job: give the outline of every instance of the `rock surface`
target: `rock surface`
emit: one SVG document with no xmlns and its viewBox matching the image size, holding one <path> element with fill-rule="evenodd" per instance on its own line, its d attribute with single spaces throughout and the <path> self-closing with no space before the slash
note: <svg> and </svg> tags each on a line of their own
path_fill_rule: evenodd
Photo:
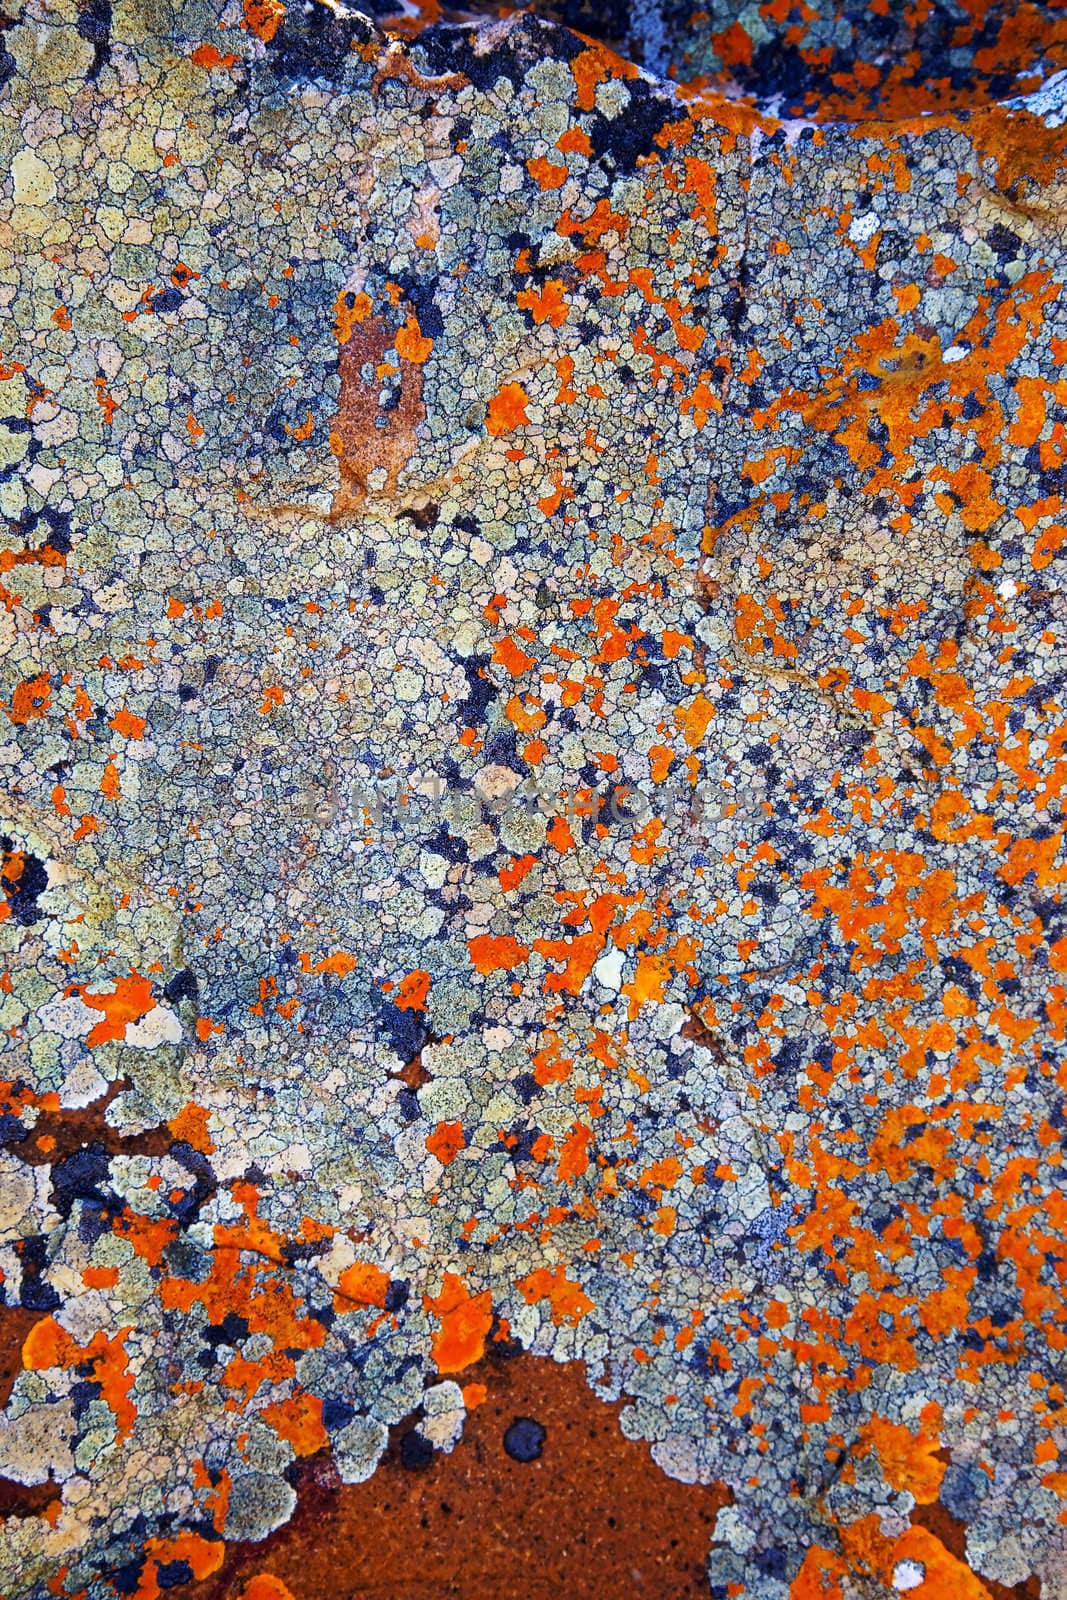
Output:
<svg viewBox="0 0 1067 1600">
<path fill-rule="evenodd" d="M 225 1541 L 263 1539 L 293 1514 L 297 1463 L 329 1448 L 346 1484 L 371 1475 L 394 1427 L 422 1407 L 418 1448 L 457 1451 L 475 1363 L 501 1341 L 575 1363 L 670 1478 L 721 1487 L 709 1592 L 778 1600 L 909 1591 L 924 1600 L 976 1599 L 1037 1578 L 1044 1600 L 1067 1596 L 1063 1466 L 1066 1222 L 1062 1164 L 1067 1013 L 1063 545 L 1067 543 L 1066 32 L 1054 6 L 713 6 L 691 27 L 666 3 L 626 13 L 368 19 L 337 4 L 33 2 L 3 30 L 0 402 L 3 1136 L 2 1291 L 23 1345 L 1 1425 L 4 1474 L 33 1493 L 0 1536 L 2 1593 L 153 1597 L 221 1568 Z M 937 1505 L 967 1527 L 965 1552 L 951 1553 L 922 1514 Z"/>
</svg>

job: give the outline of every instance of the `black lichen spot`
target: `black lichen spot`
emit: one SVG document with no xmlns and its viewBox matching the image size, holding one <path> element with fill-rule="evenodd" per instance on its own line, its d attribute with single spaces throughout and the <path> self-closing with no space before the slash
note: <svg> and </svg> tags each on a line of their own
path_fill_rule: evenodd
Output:
<svg viewBox="0 0 1067 1600">
<path fill-rule="evenodd" d="M 654 150 L 656 138 L 670 120 L 677 119 L 678 111 L 674 103 L 656 92 L 642 79 L 627 81 L 630 104 L 614 118 L 595 117 L 588 135 L 595 155 L 618 172 L 633 173 L 640 157 L 648 155 Z"/>
<path fill-rule="evenodd" d="M 63 1159 L 53 1167 L 51 1175 L 52 1198 L 57 1210 L 65 1218 L 69 1217 L 75 1201 L 79 1200 L 91 1202 L 102 1208 L 107 1207 L 113 1198 L 104 1186 L 109 1175 L 109 1153 L 101 1142 L 93 1142 Z"/>
<path fill-rule="evenodd" d="M 323 1401 L 322 1412 L 322 1422 L 327 1431 L 331 1433 L 339 1431 L 346 1427 L 353 1419 L 355 1415 L 355 1407 L 347 1400 L 340 1397 L 328 1397 Z"/>
<path fill-rule="evenodd" d="M 416 1429 L 412 1429 L 403 1436 L 400 1443 L 400 1455 L 401 1463 L 405 1469 L 412 1471 L 425 1470 L 432 1462 L 434 1453 L 432 1444 Z"/>
<path fill-rule="evenodd" d="M 28 1136 L 28 1129 L 18 1116 L 6 1113 L 0 1116 L 0 1147 L 6 1147 L 23 1142 Z"/>
<path fill-rule="evenodd" d="M 86 77 L 90 81 L 95 80 L 103 67 L 110 59 L 110 38 L 112 23 L 112 8 L 109 0 L 79 0 L 79 16 L 77 31 L 81 38 L 94 46 L 93 62 Z"/>
<path fill-rule="evenodd" d="M 427 531 L 436 525 L 439 515 L 439 507 L 436 502 L 430 501 L 425 506 L 406 508 L 398 514 L 398 520 L 402 519 L 409 520 L 420 533 Z"/>
<path fill-rule="evenodd" d="M 377 34 L 368 18 L 354 11 L 336 10 L 322 0 L 306 0 L 288 8 L 284 22 L 267 46 L 268 59 L 277 76 L 298 82 L 337 81 L 359 64 L 353 52 L 356 45 L 370 42 Z"/>
<path fill-rule="evenodd" d="M 108 1580 L 117 1595 L 124 1596 L 133 1596 L 140 1586 L 141 1577 L 146 1563 L 142 1556 L 110 1572 Z"/>
<path fill-rule="evenodd" d="M 214 1172 L 206 1157 L 186 1142 L 180 1141 L 171 1146 L 170 1155 L 195 1179 L 192 1188 L 170 1203 L 170 1211 L 184 1225 L 192 1221 L 202 1205 L 216 1194 L 218 1186 Z"/>
<path fill-rule="evenodd" d="M 42 547 L 64 556 L 69 554 L 72 546 L 72 532 L 69 514 L 60 512 L 49 508 L 42 508 L 41 517 L 49 528 Z"/>
<path fill-rule="evenodd" d="M 471 727 L 483 720 L 489 707 L 497 697 L 497 690 L 483 670 L 489 666 L 490 656 L 473 656 L 461 663 L 468 683 L 468 694 L 458 707 L 465 727 Z"/>
<path fill-rule="evenodd" d="M 503 1440 L 505 1452 L 514 1460 L 523 1463 L 530 1463 L 540 1458 L 547 1433 L 546 1428 L 534 1419 L 519 1416 L 509 1425 L 504 1434 Z"/>
<path fill-rule="evenodd" d="M 403 1010 L 386 999 L 379 1008 L 377 1021 L 379 1036 L 384 1036 L 392 1048 L 402 1061 L 409 1062 L 417 1056 L 429 1038 L 429 1031 L 420 1014 L 411 1009 Z"/>
<path fill-rule="evenodd" d="M 418 49 L 433 74 L 461 73 L 476 89 L 490 91 L 501 76 L 518 87 L 531 68 L 546 59 L 573 60 L 586 47 L 576 35 L 552 23 L 546 22 L 526 12 L 517 18 L 502 37 L 498 35 L 491 47 L 486 48 L 483 37 L 475 27 L 440 25 L 424 30 L 418 41 Z"/>
<path fill-rule="evenodd" d="M 17 851 L 13 840 L 8 835 L 0 838 L 3 855 L 2 869 L 0 867 L 0 885 L 6 898 L 11 917 L 18 926 L 30 926 L 39 921 L 44 914 L 37 903 L 40 895 L 48 888 L 48 875 L 44 862 L 32 853 Z"/>
<path fill-rule="evenodd" d="M 194 1576 L 193 1570 L 188 1561 L 179 1559 L 157 1565 L 155 1575 L 156 1581 L 161 1589 L 169 1589 L 192 1581 Z"/>
<path fill-rule="evenodd" d="M 407 1303 L 410 1297 L 410 1290 L 408 1284 L 401 1280 L 394 1280 L 389 1285 L 386 1291 L 384 1309 L 390 1312 L 400 1311 Z"/>
<path fill-rule="evenodd" d="M 191 969 L 185 968 L 176 973 L 168 982 L 164 989 L 164 997 L 172 1004 L 176 1004 L 185 999 L 195 1002 L 199 994 L 199 988 L 197 980 Z"/>
<path fill-rule="evenodd" d="M 42 1277 L 48 1264 L 46 1239 L 41 1235 L 36 1235 L 15 1242 L 14 1249 L 20 1263 L 21 1273 L 20 1305 L 30 1311 L 51 1312 L 60 1306 L 60 1299 L 56 1291 Z"/>
<path fill-rule="evenodd" d="M 214 1349 L 223 1344 L 235 1349 L 239 1347 L 249 1334 L 249 1324 L 246 1318 L 231 1310 L 227 1312 L 220 1323 L 210 1325 L 203 1330 L 203 1341 Z"/>
<path fill-rule="evenodd" d="M 171 285 L 153 297 L 151 303 L 153 311 L 157 314 L 163 314 L 177 311 L 184 302 L 185 297 L 177 287 Z"/>
<path fill-rule="evenodd" d="M 469 858 L 469 850 L 466 840 L 451 833 L 446 825 L 442 824 L 431 837 L 426 840 L 424 848 L 455 865 L 467 862 Z"/>
</svg>

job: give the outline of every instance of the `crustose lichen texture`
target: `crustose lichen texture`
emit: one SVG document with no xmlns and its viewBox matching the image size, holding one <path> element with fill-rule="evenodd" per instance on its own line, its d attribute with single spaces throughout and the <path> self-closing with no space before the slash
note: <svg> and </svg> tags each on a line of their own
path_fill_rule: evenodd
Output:
<svg viewBox="0 0 1067 1600">
<path fill-rule="evenodd" d="M 651 5 L 598 30 L 596 15 L 367 18 L 336 3 L 33 0 L 0 31 L 4 154 L 0 212 L 0 761 L 4 782 L 0 931 L 2 1315 L 17 1332 L 17 1374 L 0 1421 L 0 1474 L 34 1495 L 0 1536 L 0 1593 L 145 1599 L 218 1569 L 226 1541 L 262 1539 L 294 1512 L 294 1461 L 327 1448 L 346 1483 L 372 1475 L 394 1424 L 416 1412 L 430 1446 L 452 1449 L 474 1396 L 463 1374 L 495 1340 L 578 1362 L 669 1476 L 727 1487 L 709 1558 L 709 1593 L 772 1600 L 915 1594 L 921 1600 L 984 1600 L 999 1585 L 1065 1597 L 1063 1144 L 1067 991 L 1064 600 L 1057 561 L 1067 543 L 1064 22 L 1054 5 L 802 5 L 711 6 L 694 20 Z M 912 1513 L 938 1501 L 967 1531 L 955 1555 Z"/>
</svg>

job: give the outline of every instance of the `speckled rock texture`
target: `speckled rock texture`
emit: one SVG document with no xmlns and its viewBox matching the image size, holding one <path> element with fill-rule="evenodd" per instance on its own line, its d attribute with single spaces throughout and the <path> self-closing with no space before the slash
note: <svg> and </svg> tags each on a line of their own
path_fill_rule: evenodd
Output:
<svg viewBox="0 0 1067 1600">
<path fill-rule="evenodd" d="M 670 1479 L 719 1487 L 707 1593 L 756 1600 L 984 1600 L 1005 1592 L 1067 1600 L 1065 1321 L 1067 613 L 1060 583 L 1067 536 L 1067 24 L 1057 5 L 879 4 L 561 5 L 551 15 L 363 14 L 317 0 L 33 0 L 0 25 L 0 739 L 1 1315 L 17 1354 L 0 1430 L 0 1474 L 17 1492 L 0 1540 L 4 1600 L 157 1595 L 221 1570 L 227 1543 L 264 1539 L 294 1516 L 301 1459 L 327 1453 L 345 1485 L 370 1479 L 396 1425 L 415 1417 L 416 1455 L 462 1451 L 465 1416 L 487 1396 L 473 1366 L 503 1343 L 575 1363 Z M 936 1533 L 936 1507 L 967 1529 L 955 1554 Z"/>
</svg>

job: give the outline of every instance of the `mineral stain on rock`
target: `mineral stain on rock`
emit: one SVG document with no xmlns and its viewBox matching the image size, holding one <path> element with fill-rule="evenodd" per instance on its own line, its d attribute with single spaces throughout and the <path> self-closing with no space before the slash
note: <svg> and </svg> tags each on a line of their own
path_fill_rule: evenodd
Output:
<svg viewBox="0 0 1067 1600">
<path fill-rule="evenodd" d="M 261 1544 L 230 1547 L 222 1568 L 201 1583 L 177 1589 L 176 1600 L 254 1600 L 254 1584 L 268 1578 L 297 1597 L 357 1597 L 383 1586 L 395 1600 L 419 1600 L 427 1593 L 486 1600 L 521 1592 L 532 1600 L 553 1600 L 562 1593 L 589 1600 L 608 1591 L 626 1600 L 649 1596 L 686 1600 L 707 1595 L 706 1554 L 717 1512 L 727 1497 L 714 1487 L 689 1486 L 664 1478 L 643 1444 L 628 1440 L 618 1430 L 619 1405 L 606 1405 L 593 1395 L 579 1369 L 525 1356 L 505 1361 L 492 1357 L 471 1372 L 468 1384 L 484 1384 L 486 1395 L 469 1415 L 461 1443 L 448 1455 L 432 1452 L 423 1470 L 412 1472 L 403 1459 L 404 1439 L 394 1440 L 374 1476 L 358 1486 L 341 1484 L 325 1456 L 309 1459 L 300 1477 L 298 1510 L 290 1523 Z M 517 1456 L 504 1442 L 519 1411 L 543 1418 L 541 1448 Z"/>
<path fill-rule="evenodd" d="M 340 400 L 330 444 L 339 466 L 341 484 L 333 507 L 335 516 L 358 512 L 371 489 L 383 496 L 395 492 L 398 476 L 415 450 L 417 425 L 424 419 L 422 367 L 432 348 L 432 339 L 424 338 L 413 316 L 398 329 L 372 314 L 368 296 L 347 291 L 340 297 L 337 316 L 339 347 Z"/>
</svg>

